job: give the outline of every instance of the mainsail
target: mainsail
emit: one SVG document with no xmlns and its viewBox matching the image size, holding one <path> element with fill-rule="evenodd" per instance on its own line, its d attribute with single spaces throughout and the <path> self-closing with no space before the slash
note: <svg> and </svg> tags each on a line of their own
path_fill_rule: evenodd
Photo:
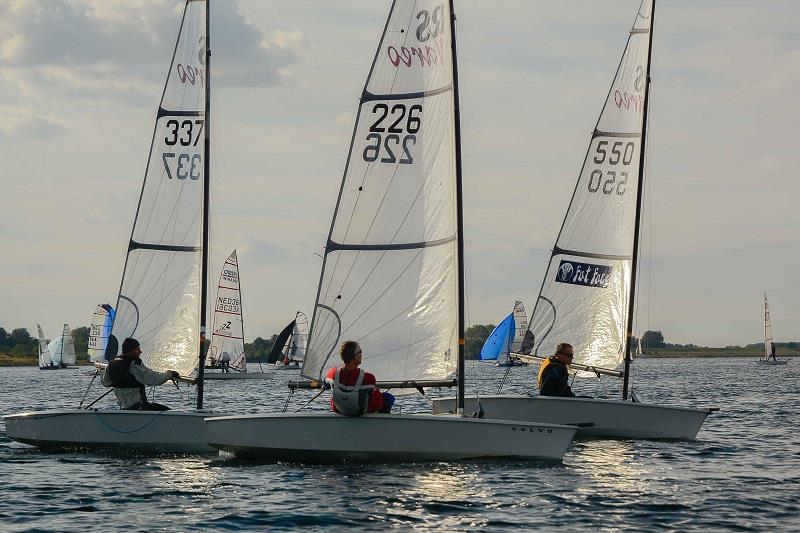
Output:
<svg viewBox="0 0 800 533">
<path fill-rule="evenodd" d="M 301 361 L 305 358 L 308 336 L 308 320 L 304 312 L 297 311 L 291 336 L 287 342 L 286 351 L 286 356 L 292 361 Z"/>
<path fill-rule="evenodd" d="M 394 2 L 360 100 L 352 142 L 328 238 L 303 373 L 306 378 L 320 379 L 326 368 L 340 363 L 338 349 L 343 340 L 356 339 L 363 348 L 363 367 L 383 380 L 445 379 L 456 369 L 458 354 L 458 279 L 457 194 L 453 59 L 450 5 L 440 0 L 398 0 Z"/>
<path fill-rule="evenodd" d="M 75 365 L 76 361 L 76 356 L 73 338 L 72 339 L 71 330 L 68 324 L 64 324 L 62 334 L 51 341 L 47 347 L 52 358 L 53 363 L 57 366 Z"/>
<path fill-rule="evenodd" d="M 764 359 L 773 358 L 772 346 L 774 342 L 767 297 L 766 292 L 764 295 L 764 342 L 763 357 Z"/>
<path fill-rule="evenodd" d="M 557 343 L 570 342 L 575 350 L 575 362 L 613 370 L 623 361 L 631 284 L 632 265 L 642 149 L 642 138 L 650 43 L 652 0 L 644 0 L 640 7 L 615 77 L 594 130 L 578 181 L 556 242 L 531 320 L 535 355 L 550 355 Z"/>
<path fill-rule="evenodd" d="M 51 354 L 49 350 L 47 341 L 42 330 L 41 326 L 37 323 L 39 346 L 39 364 L 40 368 L 49 367 L 52 363 L 52 359 Z"/>
<path fill-rule="evenodd" d="M 89 360 L 93 362 L 105 360 L 105 354 L 109 336 L 111 332 L 113 322 L 114 312 L 113 308 L 108 304 L 97 304 L 90 327 L 88 343 L 88 352 Z"/>
<path fill-rule="evenodd" d="M 246 372 L 246 359 L 244 351 L 243 326 L 239 270 L 236 250 L 234 250 L 226 260 L 219 278 L 215 307 L 212 338 L 210 350 L 210 359 L 219 361 L 224 353 L 228 353 L 231 367 Z"/>
<path fill-rule="evenodd" d="M 498 360 L 498 363 L 506 362 L 508 358 L 509 349 L 515 337 L 515 321 L 514 314 L 510 313 L 503 321 L 495 327 L 488 337 L 483 346 L 480 353 L 480 360 Z"/>
<path fill-rule="evenodd" d="M 135 337 L 141 344 L 144 363 L 159 371 L 170 369 L 185 375 L 191 373 L 197 366 L 199 350 L 203 246 L 203 205 L 206 158 L 205 112 L 206 104 L 206 1 L 187 0 L 176 45 L 156 119 L 153 137 L 141 194 L 129 244 L 112 333 L 120 343 L 127 337 Z"/>
</svg>

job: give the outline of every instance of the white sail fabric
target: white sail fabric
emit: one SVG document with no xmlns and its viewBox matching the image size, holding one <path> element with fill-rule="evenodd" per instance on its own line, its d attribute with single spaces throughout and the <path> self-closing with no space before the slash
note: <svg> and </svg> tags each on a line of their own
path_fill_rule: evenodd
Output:
<svg viewBox="0 0 800 533">
<path fill-rule="evenodd" d="M 520 352 L 521 350 L 522 344 L 528 330 L 528 323 L 527 316 L 524 305 L 521 301 L 516 301 L 514 307 L 513 313 L 514 317 L 515 327 L 514 336 L 509 347 L 511 352 Z"/>
<path fill-rule="evenodd" d="M 200 292 L 201 287 L 203 170 L 205 143 L 204 135 L 205 81 L 205 1 L 188 0 L 185 7 L 179 35 L 158 112 L 146 173 L 129 246 L 112 333 L 121 345 L 125 337 L 134 337 L 140 342 L 145 364 L 158 371 L 170 369 L 186 375 L 196 368 L 199 354 Z"/>
<path fill-rule="evenodd" d="M 87 350 L 90 362 L 94 362 L 104 360 L 105 353 L 108 342 L 108 338 L 111 332 L 113 311 L 109 304 L 97 304 L 90 327 Z"/>
<path fill-rule="evenodd" d="M 226 260 L 219 279 L 215 306 L 212 339 L 209 355 L 212 361 L 219 361 L 224 353 L 228 354 L 231 367 L 246 372 L 246 359 L 244 349 L 242 311 L 238 261 L 235 249 Z"/>
<path fill-rule="evenodd" d="M 615 77 L 594 131 L 572 199 L 556 242 L 531 322 L 536 355 L 551 355 L 557 343 L 568 342 L 574 346 L 576 363 L 613 369 L 623 360 L 629 297 L 643 117 L 652 5 L 652 0 L 644 0 L 639 10 Z"/>
<path fill-rule="evenodd" d="M 64 324 L 61 335 L 52 340 L 47 347 L 52 359 L 53 364 L 57 366 L 72 365 L 76 364 L 76 356 L 74 344 L 70 328 L 68 324 Z"/>
<path fill-rule="evenodd" d="M 302 361 L 305 357 L 309 331 L 308 324 L 308 320 L 305 313 L 298 311 L 295 318 L 292 333 L 287 343 L 285 354 L 291 361 Z"/>
<path fill-rule="evenodd" d="M 52 362 L 51 352 L 49 351 L 48 344 L 41 327 L 38 323 L 37 323 L 39 346 L 39 364 L 40 368 L 50 366 Z"/>
<path fill-rule="evenodd" d="M 763 355 L 764 359 L 769 359 L 772 355 L 771 347 L 774 341 L 773 338 L 773 334 L 766 292 L 764 295 L 764 344 Z"/>
<path fill-rule="evenodd" d="M 438 0 L 395 0 L 361 98 L 352 144 L 328 240 L 303 375 L 317 380 L 328 367 L 340 364 L 338 348 L 344 340 L 357 340 L 363 348 L 363 368 L 382 380 L 445 379 L 455 370 L 457 362 L 457 222 L 453 79 L 449 5 Z"/>
</svg>

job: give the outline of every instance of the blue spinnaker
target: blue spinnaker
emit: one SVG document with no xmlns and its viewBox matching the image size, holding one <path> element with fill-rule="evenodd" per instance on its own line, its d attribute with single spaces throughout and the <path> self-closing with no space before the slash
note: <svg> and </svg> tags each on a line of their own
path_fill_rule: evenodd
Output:
<svg viewBox="0 0 800 533">
<path fill-rule="evenodd" d="M 487 339 L 481 351 L 480 360 L 496 360 L 503 353 L 507 353 L 509 349 L 510 343 L 513 338 L 515 330 L 515 322 L 512 312 L 499 324 L 495 328 Z"/>
</svg>

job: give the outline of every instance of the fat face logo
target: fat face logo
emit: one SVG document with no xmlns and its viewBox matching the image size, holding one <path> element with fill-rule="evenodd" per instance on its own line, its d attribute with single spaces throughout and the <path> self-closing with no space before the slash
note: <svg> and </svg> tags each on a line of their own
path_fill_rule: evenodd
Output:
<svg viewBox="0 0 800 533">
<path fill-rule="evenodd" d="M 600 288 L 607 288 L 611 275 L 613 271 L 613 267 L 606 265 L 596 265 L 562 260 L 556 274 L 556 282 Z"/>
</svg>

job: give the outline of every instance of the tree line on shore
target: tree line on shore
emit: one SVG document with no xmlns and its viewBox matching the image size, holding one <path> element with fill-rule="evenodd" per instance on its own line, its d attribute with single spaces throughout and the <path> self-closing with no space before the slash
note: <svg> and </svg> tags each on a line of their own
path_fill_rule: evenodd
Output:
<svg viewBox="0 0 800 533">
<path fill-rule="evenodd" d="M 16 358 L 25 358 L 38 357 L 38 339 L 32 336 L 26 328 L 14 328 L 9 332 L 0 326 L 0 353 Z M 468 327 L 465 332 L 465 359 L 479 359 L 482 346 L 494 328 L 494 324 L 477 324 Z M 274 363 L 278 356 L 271 356 L 271 352 L 278 335 L 274 334 L 267 338 L 257 337 L 250 343 L 244 343 L 248 362 Z M 662 332 L 648 330 L 641 337 L 642 351 L 648 354 L 648 350 L 659 349 L 689 351 L 707 348 L 691 344 L 679 344 L 667 343 Z M 71 330 L 78 361 L 88 361 L 88 349 L 89 327 L 81 327 Z M 765 345 L 761 342 L 738 346 L 726 346 L 725 349 L 745 349 L 760 353 Z M 776 343 L 776 347 L 800 351 L 800 342 L 793 342 Z M 569 343 L 569 338 L 563 340 Z"/>
</svg>

